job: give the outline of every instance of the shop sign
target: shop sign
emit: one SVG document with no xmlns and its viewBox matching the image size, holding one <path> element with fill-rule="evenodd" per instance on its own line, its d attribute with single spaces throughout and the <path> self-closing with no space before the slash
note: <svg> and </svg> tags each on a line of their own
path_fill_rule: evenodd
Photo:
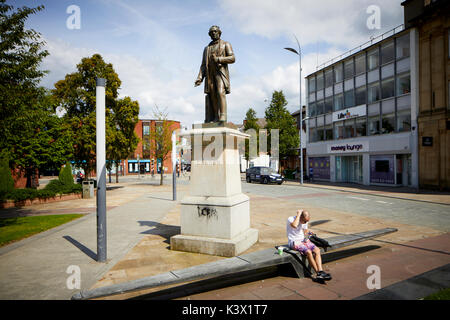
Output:
<svg viewBox="0 0 450 320">
<path fill-rule="evenodd" d="M 422 146 L 433 146 L 433 137 L 422 137 Z"/>
<path fill-rule="evenodd" d="M 362 142 L 343 143 L 339 144 L 328 145 L 328 153 L 345 153 L 364 152 L 368 152 L 369 150 L 369 146 L 367 141 Z"/>
<path fill-rule="evenodd" d="M 366 115 L 366 105 L 362 105 L 360 106 L 346 109 L 334 112 L 332 116 L 332 120 L 333 122 L 340 121 L 347 119 L 364 116 Z"/>
</svg>

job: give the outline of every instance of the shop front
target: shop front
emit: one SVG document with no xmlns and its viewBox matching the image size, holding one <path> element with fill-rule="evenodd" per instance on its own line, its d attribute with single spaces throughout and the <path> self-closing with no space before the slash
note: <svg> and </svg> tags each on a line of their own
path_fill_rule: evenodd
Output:
<svg viewBox="0 0 450 320">
<path fill-rule="evenodd" d="M 402 186 L 413 186 L 414 178 L 417 173 L 414 173 L 412 169 L 412 156 L 410 144 L 411 142 L 410 136 L 406 134 L 399 134 L 389 137 L 385 136 L 369 137 L 362 139 L 353 139 L 349 140 L 317 143 L 307 145 L 308 172 L 313 174 L 314 181 L 326 181 L 344 183 L 353 183 L 367 185 Z"/>
</svg>

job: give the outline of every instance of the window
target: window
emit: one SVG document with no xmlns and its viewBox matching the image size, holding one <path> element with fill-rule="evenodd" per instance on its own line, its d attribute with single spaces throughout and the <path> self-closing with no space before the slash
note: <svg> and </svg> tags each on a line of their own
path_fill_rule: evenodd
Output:
<svg viewBox="0 0 450 320">
<path fill-rule="evenodd" d="M 381 64 L 385 64 L 390 62 L 394 60 L 395 59 L 394 42 L 392 41 L 388 42 L 388 43 L 381 46 Z"/>
<path fill-rule="evenodd" d="M 320 101 L 318 101 L 316 105 L 316 115 L 320 115 L 324 113 L 324 101 L 322 100 Z"/>
<path fill-rule="evenodd" d="M 344 123 L 343 121 L 339 121 L 334 123 L 335 132 L 334 136 L 336 140 L 339 139 L 344 139 Z"/>
<path fill-rule="evenodd" d="M 332 124 L 325 126 L 325 140 L 333 140 L 333 128 Z"/>
<path fill-rule="evenodd" d="M 316 105 L 315 103 L 311 103 L 310 105 L 309 103 L 309 116 L 312 117 L 316 116 Z"/>
<path fill-rule="evenodd" d="M 397 76 L 397 95 L 401 95 L 410 93 L 410 74 L 408 73 L 406 74 L 405 74 Z"/>
<path fill-rule="evenodd" d="M 411 129 L 411 115 L 410 110 L 404 110 L 397 113 L 397 128 L 398 132 L 403 132 L 412 130 Z"/>
<path fill-rule="evenodd" d="M 355 123 L 355 119 L 349 119 L 344 121 L 345 131 L 345 138 L 352 138 L 356 136 Z"/>
<path fill-rule="evenodd" d="M 308 81 L 309 94 L 310 93 L 316 92 L 315 91 L 315 77 L 310 77 Z"/>
<path fill-rule="evenodd" d="M 396 55 L 397 59 L 399 59 L 410 56 L 410 38 L 409 33 L 395 39 L 397 40 L 396 41 Z"/>
<path fill-rule="evenodd" d="M 338 111 L 343 109 L 344 107 L 344 103 L 343 94 L 339 94 L 334 96 L 334 111 Z"/>
<path fill-rule="evenodd" d="M 391 133 L 395 131 L 395 99 L 390 99 L 392 100 L 383 101 L 382 106 L 382 127 L 381 131 L 383 134 L 387 134 Z"/>
<path fill-rule="evenodd" d="M 380 108 L 379 103 L 377 103 L 368 106 L 368 127 L 369 131 L 368 134 L 371 135 L 375 135 L 380 133 L 380 125 L 379 127 L 380 121 Z"/>
<path fill-rule="evenodd" d="M 380 128 L 379 124 L 380 122 L 379 115 L 375 116 L 372 116 L 368 118 L 369 126 L 369 134 L 371 135 L 375 135 L 380 134 Z"/>
<path fill-rule="evenodd" d="M 325 71 L 325 88 L 329 87 L 333 85 L 333 70 L 331 69 L 329 69 Z"/>
<path fill-rule="evenodd" d="M 309 142 L 312 143 L 317 141 L 316 130 L 316 128 L 314 127 L 309 129 Z"/>
<path fill-rule="evenodd" d="M 368 93 L 367 91 L 368 99 L 368 103 L 371 103 L 379 100 L 380 98 L 380 89 L 378 81 L 377 83 L 370 84 L 368 87 Z"/>
<path fill-rule="evenodd" d="M 324 113 L 328 113 L 333 111 L 333 98 L 331 97 L 325 99 L 324 109 Z"/>
<path fill-rule="evenodd" d="M 389 160 L 376 160 L 375 163 L 375 171 L 378 172 L 389 172 L 389 164 L 390 164 Z"/>
<path fill-rule="evenodd" d="M 317 141 L 324 141 L 325 139 L 324 131 L 324 127 L 318 127 L 317 130 Z"/>
<path fill-rule="evenodd" d="M 366 136 L 367 135 L 366 128 L 366 117 L 358 117 L 360 118 L 356 118 L 356 136 L 358 137 L 362 136 Z"/>
<path fill-rule="evenodd" d="M 322 90 L 324 87 L 324 78 L 323 73 L 319 73 L 318 75 L 317 73 L 317 90 Z"/>
<path fill-rule="evenodd" d="M 146 125 L 143 125 L 143 135 L 149 135 L 150 133 L 150 126 L 148 124 L 144 124 Z"/>
<path fill-rule="evenodd" d="M 382 119 L 382 133 L 385 134 L 393 133 L 395 129 L 395 117 L 394 113 L 390 113 L 392 114 L 386 114 L 388 115 L 383 114 Z"/>
<path fill-rule="evenodd" d="M 349 90 L 344 93 L 344 106 L 348 108 L 349 107 L 353 107 L 354 105 L 354 99 L 353 90 Z"/>
<path fill-rule="evenodd" d="M 371 70 L 372 70 L 378 67 L 379 65 L 379 49 L 377 48 L 374 49 L 368 52 L 368 69 Z"/>
<path fill-rule="evenodd" d="M 341 64 L 336 64 L 334 68 L 334 74 L 336 84 L 338 82 L 344 81 L 343 80 L 343 65 Z"/>
<path fill-rule="evenodd" d="M 354 73 L 353 64 L 353 59 L 351 59 L 344 62 L 344 73 L 345 79 L 349 79 L 349 78 L 353 77 Z"/>
<path fill-rule="evenodd" d="M 356 106 L 364 104 L 366 104 L 366 88 L 364 85 L 363 87 L 357 88 L 355 92 L 355 104 Z"/>
<path fill-rule="evenodd" d="M 363 54 L 355 58 L 355 74 L 359 74 L 365 72 L 366 70 L 366 59 L 365 54 Z"/>
<path fill-rule="evenodd" d="M 381 86 L 382 95 L 382 99 L 385 99 L 394 96 L 394 78 L 390 78 L 390 79 L 383 80 Z"/>
</svg>

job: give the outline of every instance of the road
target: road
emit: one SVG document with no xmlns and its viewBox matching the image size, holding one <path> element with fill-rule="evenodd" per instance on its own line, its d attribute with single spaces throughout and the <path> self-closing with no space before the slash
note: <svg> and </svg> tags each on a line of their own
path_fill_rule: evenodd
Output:
<svg viewBox="0 0 450 320">
<path fill-rule="evenodd" d="M 427 202 L 394 198 L 326 189 L 301 186 L 287 185 L 266 185 L 255 183 L 250 184 L 242 181 L 242 191 L 246 193 L 298 202 L 301 206 L 307 206 L 339 210 L 339 211 L 366 216 L 373 218 L 391 220 L 406 224 L 428 227 L 442 231 L 450 232 L 450 205 L 431 203 Z"/>
</svg>

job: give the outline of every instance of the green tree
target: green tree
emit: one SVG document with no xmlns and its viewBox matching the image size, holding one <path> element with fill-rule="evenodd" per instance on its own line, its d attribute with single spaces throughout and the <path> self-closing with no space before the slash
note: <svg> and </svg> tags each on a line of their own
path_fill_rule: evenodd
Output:
<svg viewBox="0 0 450 320">
<path fill-rule="evenodd" d="M 0 159 L 0 194 L 8 192 L 13 190 L 14 188 L 14 181 L 12 177 L 8 159 L 3 157 L 1 158 Z"/>
<path fill-rule="evenodd" d="M 139 104 L 128 97 L 118 100 L 118 92 L 121 82 L 111 63 L 106 63 L 100 54 L 95 54 L 91 57 L 83 58 L 77 66 L 77 72 L 66 75 L 64 79 L 55 83 L 55 89 L 52 91 L 58 102 L 65 112 L 64 119 L 73 134 L 74 160 L 76 165 L 83 168 L 87 175 L 95 169 L 96 146 L 96 78 L 106 78 L 105 98 L 106 128 L 106 147 L 109 159 L 117 161 L 128 156 L 132 147 L 137 145 L 137 137 L 134 132 L 134 127 L 137 122 L 137 116 L 139 112 Z"/>
<path fill-rule="evenodd" d="M 69 187 L 73 186 L 74 182 L 72 174 L 71 166 L 70 162 L 67 162 L 65 166 L 62 168 L 61 169 L 59 175 L 59 180 L 64 187 Z"/>
<path fill-rule="evenodd" d="M 116 169 L 116 183 L 118 183 L 118 169 L 121 159 L 126 159 L 133 153 L 137 146 L 139 139 L 134 130 L 137 123 L 138 123 L 139 105 L 137 101 L 133 101 L 128 97 L 116 101 L 109 115 L 107 130 L 108 142 L 106 148 L 107 159 L 112 160 L 107 162 L 107 168 L 109 172 L 114 162 Z"/>
<path fill-rule="evenodd" d="M 279 154 L 280 158 L 297 154 L 300 142 L 299 141 L 299 136 L 296 127 L 295 121 L 286 107 L 288 103 L 282 91 L 273 91 L 272 98 L 270 105 L 266 108 L 265 112 L 266 122 L 267 120 L 266 128 L 268 131 L 268 143 L 270 146 L 271 140 L 271 134 L 270 130 L 275 129 L 279 129 Z"/>
<path fill-rule="evenodd" d="M 151 157 L 157 159 L 161 159 L 160 185 L 163 185 L 164 163 L 171 155 L 172 147 L 172 133 L 174 129 L 172 125 L 172 122 L 168 120 L 168 113 L 164 110 L 160 110 L 156 104 L 153 111 L 153 115 L 156 120 L 155 126 L 154 130 L 150 130 L 150 149 Z"/>
<path fill-rule="evenodd" d="M 250 140 L 251 138 L 252 142 L 252 143 L 256 142 L 256 152 L 258 155 L 259 143 L 259 133 L 260 127 L 258 124 L 258 119 L 256 116 L 256 111 L 250 107 L 246 113 L 246 114 L 244 129 L 246 133 L 252 135 L 249 139 L 245 139 L 245 157 L 247 161 L 249 161 L 250 153 Z"/>
<path fill-rule="evenodd" d="M 71 137 L 64 132 L 64 128 L 55 113 L 55 104 L 48 92 L 43 88 L 38 86 L 39 82 L 47 72 L 39 69 L 42 59 L 48 55 L 47 51 L 42 49 L 44 42 L 40 40 L 40 34 L 33 30 L 25 30 L 25 22 L 29 15 L 35 14 L 43 9 L 43 5 L 36 8 L 21 7 L 15 10 L 13 6 L 7 5 L 4 0 L 0 0 L 0 141 L 0 149 L 9 159 L 10 168 L 19 168 L 27 178 L 27 187 L 35 187 L 33 178 L 39 168 L 54 166 L 59 166 L 66 161 L 71 152 L 70 148 L 67 143 Z"/>
</svg>

